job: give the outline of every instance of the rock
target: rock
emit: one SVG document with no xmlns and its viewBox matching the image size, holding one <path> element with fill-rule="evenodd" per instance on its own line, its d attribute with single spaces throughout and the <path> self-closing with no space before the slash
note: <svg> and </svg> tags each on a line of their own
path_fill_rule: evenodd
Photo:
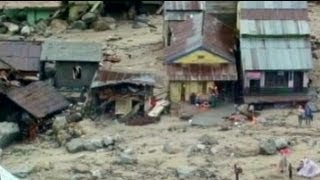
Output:
<svg viewBox="0 0 320 180">
<path fill-rule="evenodd" d="M 41 172 L 43 170 L 48 171 L 53 169 L 54 167 L 52 163 L 47 161 L 44 161 L 39 163 L 34 167 L 34 171 L 37 172 Z"/>
<path fill-rule="evenodd" d="M 65 116 L 56 116 L 54 122 L 53 120 L 52 128 L 55 133 L 57 133 L 61 130 L 63 130 L 67 128 L 67 121 Z"/>
<path fill-rule="evenodd" d="M 38 22 L 35 27 L 35 31 L 38 33 L 44 33 L 46 31 L 47 27 L 47 21 L 43 20 L 42 20 Z"/>
<path fill-rule="evenodd" d="M 133 149 L 129 148 L 125 150 L 124 151 L 125 154 L 133 155 L 134 153 Z"/>
<path fill-rule="evenodd" d="M 111 146 L 115 144 L 115 140 L 111 137 L 104 137 L 103 139 L 103 143 L 104 147 L 106 147 Z"/>
<path fill-rule="evenodd" d="M 249 115 L 248 109 L 249 105 L 247 104 L 243 104 L 239 106 L 238 109 L 240 113 L 245 115 Z"/>
<path fill-rule="evenodd" d="M 67 30 L 68 26 L 68 23 L 66 21 L 59 19 L 53 19 L 50 24 L 50 27 L 53 32 L 57 33 L 61 33 Z"/>
<path fill-rule="evenodd" d="M 82 139 L 78 138 L 74 139 L 71 140 L 71 141 L 66 144 L 66 147 L 69 153 L 74 153 L 82 151 L 84 148 L 84 141 Z"/>
<path fill-rule="evenodd" d="M 163 147 L 163 152 L 170 154 L 174 154 L 178 153 L 179 149 L 173 142 L 167 142 Z"/>
<path fill-rule="evenodd" d="M 87 13 L 83 16 L 82 16 L 81 20 L 88 24 L 90 24 L 94 22 L 97 18 L 97 15 L 96 14 L 92 12 L 89 12 Z"/>
<path fill-rule="evenodd" d="M 63 145 L 64 145 L 73 138 L 72 137 L 70 134 L 69 134 L 64 130 L 60 130 L 57 135 L 56 138 L 56 139 L 60 146 Z"/>
<path fill-rule="evenodd" d="M 89 6 L 85 4 L 80 4 L 82 5 L 75 5 L 70 7 L 69 12 L 68 20 L 72 22 L 72 21 L 76 21 L 80 19 L 80 15 L 87 11 L 89 7 Z"/>
<path fill-rule="evenodd" d="M 31 33 L 31 27 L 27 25 L 26 25 L 24 26 L 23 26 L 20 32 L 21 35 L 25 36 L 29 36 Z"/>
<path fill-rule="evenodd" d="M 49 30 L 47 28 L 43 34 L 43 36 L 47 38 L 53 35 L 53 33 Z"/>
<path fill-rule="evenodd" d="M 103 148 L 103 143 L 101 139 L 87 139 L 89 140 L 84 140 L 83 146 L 84 148 L 84 150 L 93 151 L 97 150 L 98 149 Z"/>
<path fill-rule="evenodd" d="M 264 140 L 260 141 L 259 146 L 260 150 L 260 154 L 267 155 L 273 155 L 277 153 L 277 149 L 275 141 L 272 139 L 266 139 L 268 140 Z"/>
<path fill-rule="evenodd" d="M 73 172 L 77 173 L 81 173 L 85 174 L 86 173 L 90 173 L 89 166 L 84 164 L 78 164 L 72 167 Z"/>
<path fill-rule="evenodd" d="M 147 24 L 135 21 L 134 20 L 132 27 L 134 29 L 136 29 L 148 27 L 148 25 Z"/>
<path fill-rule="evenodd" d="M 1 123 L 0 124 L 0 148 L 3 148 L 7 146 L 18 138 L 19 136 L 20 131 L 18 125 L 16 123 L 8 122 L 3 122 Z"/>
<path fill-rule="evenodd" d="M 219 143 L 214 137 L 206 135 L 204 135 L 200 137 L 199 140 L 202 144 L 207 145 L 218 145 Z"/>
<path fill-rule="evenodd" d="M 276 147 L 278 150 L 281 149 L 285 148 L 289 146 L 288 140 L 284 138 L 278 138 L 274 140 L 276 145 Z"/>
<path fill-rule="evenodd" d="M 139 22 L 148 23 L 150 21 L 147 16 L 148 15 L 142 14 L 138 16 L 135 18 L 135 21 Z"/>
<path fill-rule="evenodd" d="M 259 155 L 260 150 L 258 144 L 240 144 L 238 145 L 234 148 L 232 150 L 235 156 L 238 157 L 251 157 Z"/>
<path fill-rule="evenodd" d="M 97 179 L 91 176 L 93 175 L 89 174 L 74 174 L 76 175 L 72 175 L 70 179 L 71 180 L 95 180 Z"/>
<path fill-rule="evenodd" d="M 87 26 L 85 22 L 78 20 L 79 21 L 74 21 L 70 26 L 71 30 L 72 29 L 84 30 L 87 29 Z"/>
<path fill-rule="evenodd" d="M 102 31 L 108 30 L 112 29 L 110 28 L 108 23 L 102 20 L 98 20 L 94 22 L 92 26 L 92 28 L 96 31 Z"/>
<path fill-rule="evenodd" d="M 227 125 L 221 125 L 220 127 L 220 131 L 227 131 L 232 129 Z"/>
<path fill-rule="evenodd" d="M 34 168 L 34 166 L 29 164 L 20 164 L 20 165 L 14 168 L 10 171 L 13 175 L 19 178 L 25 178 L 30 174 L 33 172 Z"/>
<path fill-rule="evenodd" d="M 201 151 L 205 150 L 206 146 L 202 144 L 199 144 L 198 143 L 197 148 Z"/>
<path fill-rule="evenodd" d="M 91 173 L 94 178 L 101 179 L 102 178 L 102 174 L 100 170 L 91 170 Z"/>
<path fill-rule="evenodd" d="M 5 26 L 0 26 L 0 34 L 4 34 L 8 32 L 8 28 Z"/>
<path fill-rule="evenodd" d="M 193 115 L 188 113 L 182 113 L 180 117 L 178 117 L 182 120 L 188 121 L 189 120 L 193 117 Z"/>
<path fill-rule="evenodd" d="M 218 152 L 217 148 L 213 147 L 210 149 L 210 153 L 214 155 Z"/>
<path fill-rule="evenodd" d="M 13 23 L 7 22 L 2 23 L 8 28 L 8 30 L 11 34 L 15 34 L 19 32 L 19 26 Z"/>
<path fill-rule="evenodd" d="M 82 120 L 83 118 L 81 113 L 73 113 L 68 115 L 67 114 L 66 119 L 68 123 L 73 122 L 78 122 Z"/>
<path fill-rule="evenodd" d="M 138 160 L 134 157 L 130 155 L 125 153 L 121 153 L 119 157 L 120 158 L 113 163 L 121 165 L 128 164 L 132 164 L 130 165 L 134 164 L 137 164 L 138 162 Z"/>
<path fill-rule="evenodd" d="M 196 167 L 186 166 L 182 166 L 184 167 L 180 167 L 176 169 L 176 174 L 178 178 L 189 178 L 193 176 L 197 170 L 197 168 Z"/>
</svg>

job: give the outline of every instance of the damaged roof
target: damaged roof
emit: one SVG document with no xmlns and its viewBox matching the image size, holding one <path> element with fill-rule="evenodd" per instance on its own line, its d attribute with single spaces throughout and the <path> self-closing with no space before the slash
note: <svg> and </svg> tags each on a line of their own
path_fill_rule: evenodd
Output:
<svg viewBox="0 0 320 180">
<path fill-rule="evenodd" d="M 167 63 L 171 63 L 180 57 L 199 49 L 203 49 L 215 54 L 231 62 L 235 62 L 235 58 L 233 52 L 234 47 L 235 43 L 235 31 L 231 28 L 227 26 L 220 21 L 211 14 L 195 14 L 187 20 L 182 22 L 170 22 L 169 25 L 172 32 L 172 41 L 170 46 L 165 49 L 165 56 Z"/>
<path fill-rule="evenodd" d="M 24 71 L 39 71 L 39 67 L 41 51 L 41 43 L 39 42 L 35 42 L 13 41 L 0 41 L 0 60 L 3 60 L 4 62 L 0 61 L 0 69 L 10 69 L 9 65 L 10 66 L 17 70 Z"/>
<path fill-rule="evenodd" d="M 100 62 L 102 58 L 102 48 L 101 44 L 97 43 L 89 42 L 74 42 L 54 41 L 45 41 L 43 44 L 42 48 L 41 57 L 41 61 L 69 61 L 96 62 Z"/>
<path fill-rule="evenodd" d="M 129 73 L 113 71 L 104 70 L 100 70 L 98 71 L 97 71 L 94 77 L 94 79 L 91 85 L 91 88 L 95 88 L 105 86 L 118 84 L 125 83 L 129 83 L 139 85 L 143 85 L 154 86 L 155 84 L 155 79 L 153 75 L 146 73 Z"/>
<path fill-rule="evenodd" d="M 191 10 L 195 11 L 196 10 L 203 10 L 205 9 L 205 5 L 206 1 L 165 1 L 164 4 L 164 10 L 167 11 L 169 10 L 174 11 L 178 11 Z"/>
<path fill-rule="evenodd" d="M 32 8 L 57 8 L 61 6 L 62 2 L 63 1 L 0 1 L 0 9 L 15 9 Z"/>
<path fill-rule="evenodd" d="M 64 109 L 69 106 L 69 102 L 51 86 L 46 83 L 41 81 L 37 81 L 26 86 L 12 89 L 7 93 L 8 98 L 15 102 L 19 106 L 36 118 L 42 118 L 46 117 L 46 116 Z"/>
</svg>

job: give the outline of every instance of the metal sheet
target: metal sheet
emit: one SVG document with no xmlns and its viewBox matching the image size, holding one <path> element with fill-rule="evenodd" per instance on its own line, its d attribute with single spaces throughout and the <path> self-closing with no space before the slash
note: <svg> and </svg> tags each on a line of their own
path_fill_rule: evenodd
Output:
<svg viewBox="0 0 320 180">
<path fill-rule="evenodd" d="M 167 70 L 169 78 L 172 81 L 225 81 L 232 81 L 237 80 L 237 74 L 236 65 L 234 64 L 222 64 L 217 66 L 195 65 L 187 65 L 183 66 L 179 65 L 167 65 Z"/>
<path fill-rule="evenodd" d="M 7 94 L 8 98 L 15 102 L 19 106 L 36 118 L 43 118 L 51 114 L 64 109 L 69 106 L 69 102 L 61 95 L 51 86 L 42 81 L 38 81 L 30 84 L 24 87 L 11 89 Z"/>
<path fill-rule="evenodd" d="M 41 57 L 41 61 L 73 61 L 94 62 L 100 62 L 102 59 L 102 45 L 98 43 L 86 42 L 74 42 L 52 41 L 45 41 L 43 44 L 42 48 Z"/>
<path fill-rule="evenodd" d="M 17 70 L 24 71 L 28 71 L 37 72 L 39 71 L 39 67 L 41 51 L 41 43 L 39 42 L 16 41 L 0 41 L 0 57 L 5 63 L 0 62 L 0 69 L 11 69 L 5 64 L 6 62 L 7 63 L 11 66 Z"/>
<path fill-rule="evenodd" d="M 253 39 L 241 38 L 240 40 L 241 56 L 242 65 L 244 70 L 309 70 L 313 68 L 313 65 L 311 51 L 311 45 L 308 39 L 301 38 L 289 39 L 284 38 L 278 39 L 267 39 L 257 38 Z"/>
<path fill-rule="evenodd" d="M 240 1 L 239 4 L 240 8 L 243 9 L 307 9 L 308 7 L 307 1 Z"/>
<path fill-rule="evenodd" d="M 242 9 L 240 12 L 240 17 L 241 19 L 250 20 L 303 20 L 307 21 L 309 20 L 308 15 L 308 10 L 306 9 Z"/>
<path fill-rule="evenodd" d="M 284 20 L 240 20 L 240 34 L 243 35 L 308 35 L 311 33 L 309 25 L 310 24 L 306 21 Z"/>
<path fill-rule="evenodd" d="M 237 12 L 237 1 L 206 1 L 206 6 L 205 8 L 207 13 L 224 14 L 236 14 Z"/>
<path fill-rule="evenodd" d="M 200 15 L 195 15 L 191 18 L 185 21 L 181 22 L 170 22 L 169 25 L 172 31 L 173 37 L 172 35 L 173 40 L 170 46 L 165 49 L 165 56 L 167 62 L 171 62 L 180 57 L 195 50 L 200 49 L 204 49 L 210 52 L 218 55 L 231 62 L 236 62 L 232 50 L 235 42 L 234 39 L 234 35 L 235 33 L 232 28 L 227 26 L 222 23 L 211 14 L 205 14 L 204 16 Z"/>
<path fill-rule="evenodd" d="M 165 1 L 164 4 L 164 8 L 166 11 L 169 10 L 204 10 L 205 8 L 205 2 L 207 1 Z"/>
</svg>

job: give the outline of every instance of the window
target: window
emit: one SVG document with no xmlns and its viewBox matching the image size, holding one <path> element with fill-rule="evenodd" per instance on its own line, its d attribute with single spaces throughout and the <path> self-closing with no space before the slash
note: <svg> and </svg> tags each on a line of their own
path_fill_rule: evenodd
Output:
<svg viewBox="0 0 320 180">
<path fill-rule="evenodd" d="M 289 73 L 287 72 L 281 71 L 277 71 L 275 72 L 265 72 L 265 86 L 268 87 L 288 87 L 289 75 Z"/>
<path fill-rule="evenodd" d="M 81 66 L 77 65 L 78 66 L 73 67 L 73 79 L 81 79 Z"/>
<path fill-rule="evenodd" d="M 198 55 L 198 59 L 204 59 L 204 55 Z"/>
</svg>

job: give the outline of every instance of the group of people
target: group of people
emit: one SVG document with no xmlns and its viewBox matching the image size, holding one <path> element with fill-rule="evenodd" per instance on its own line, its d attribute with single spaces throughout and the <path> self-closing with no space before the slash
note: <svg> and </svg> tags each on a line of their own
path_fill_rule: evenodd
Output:
<svg viewBox="0 0 320 180">
<path fill-rule="evenodd" d="M 205 95 L 198 93 L 199 94 L 191 93 L 189 100 L 190 98 L 190 103 L 193 105 L 197 105 L 195 106 L 206 109 L 210 107 L 216 107 L 217 105 L 219 92 L 218 91 L 218 87 L 216 86 L 210 86 L 209 89 L 209 91 L 207 95 Z"/>
<path fill-rule="evenodd" d="M 300 127 L 301 127 L 303 122 L 304 120 L 307 126 L 311 126 L 311 122 L 313 121 L 313 114 L 311 109 L 309 105 L 307 103 L 303 109 L 303 106 L 301 105 L 298 106 L 298 122 Z"/>
</svg>

